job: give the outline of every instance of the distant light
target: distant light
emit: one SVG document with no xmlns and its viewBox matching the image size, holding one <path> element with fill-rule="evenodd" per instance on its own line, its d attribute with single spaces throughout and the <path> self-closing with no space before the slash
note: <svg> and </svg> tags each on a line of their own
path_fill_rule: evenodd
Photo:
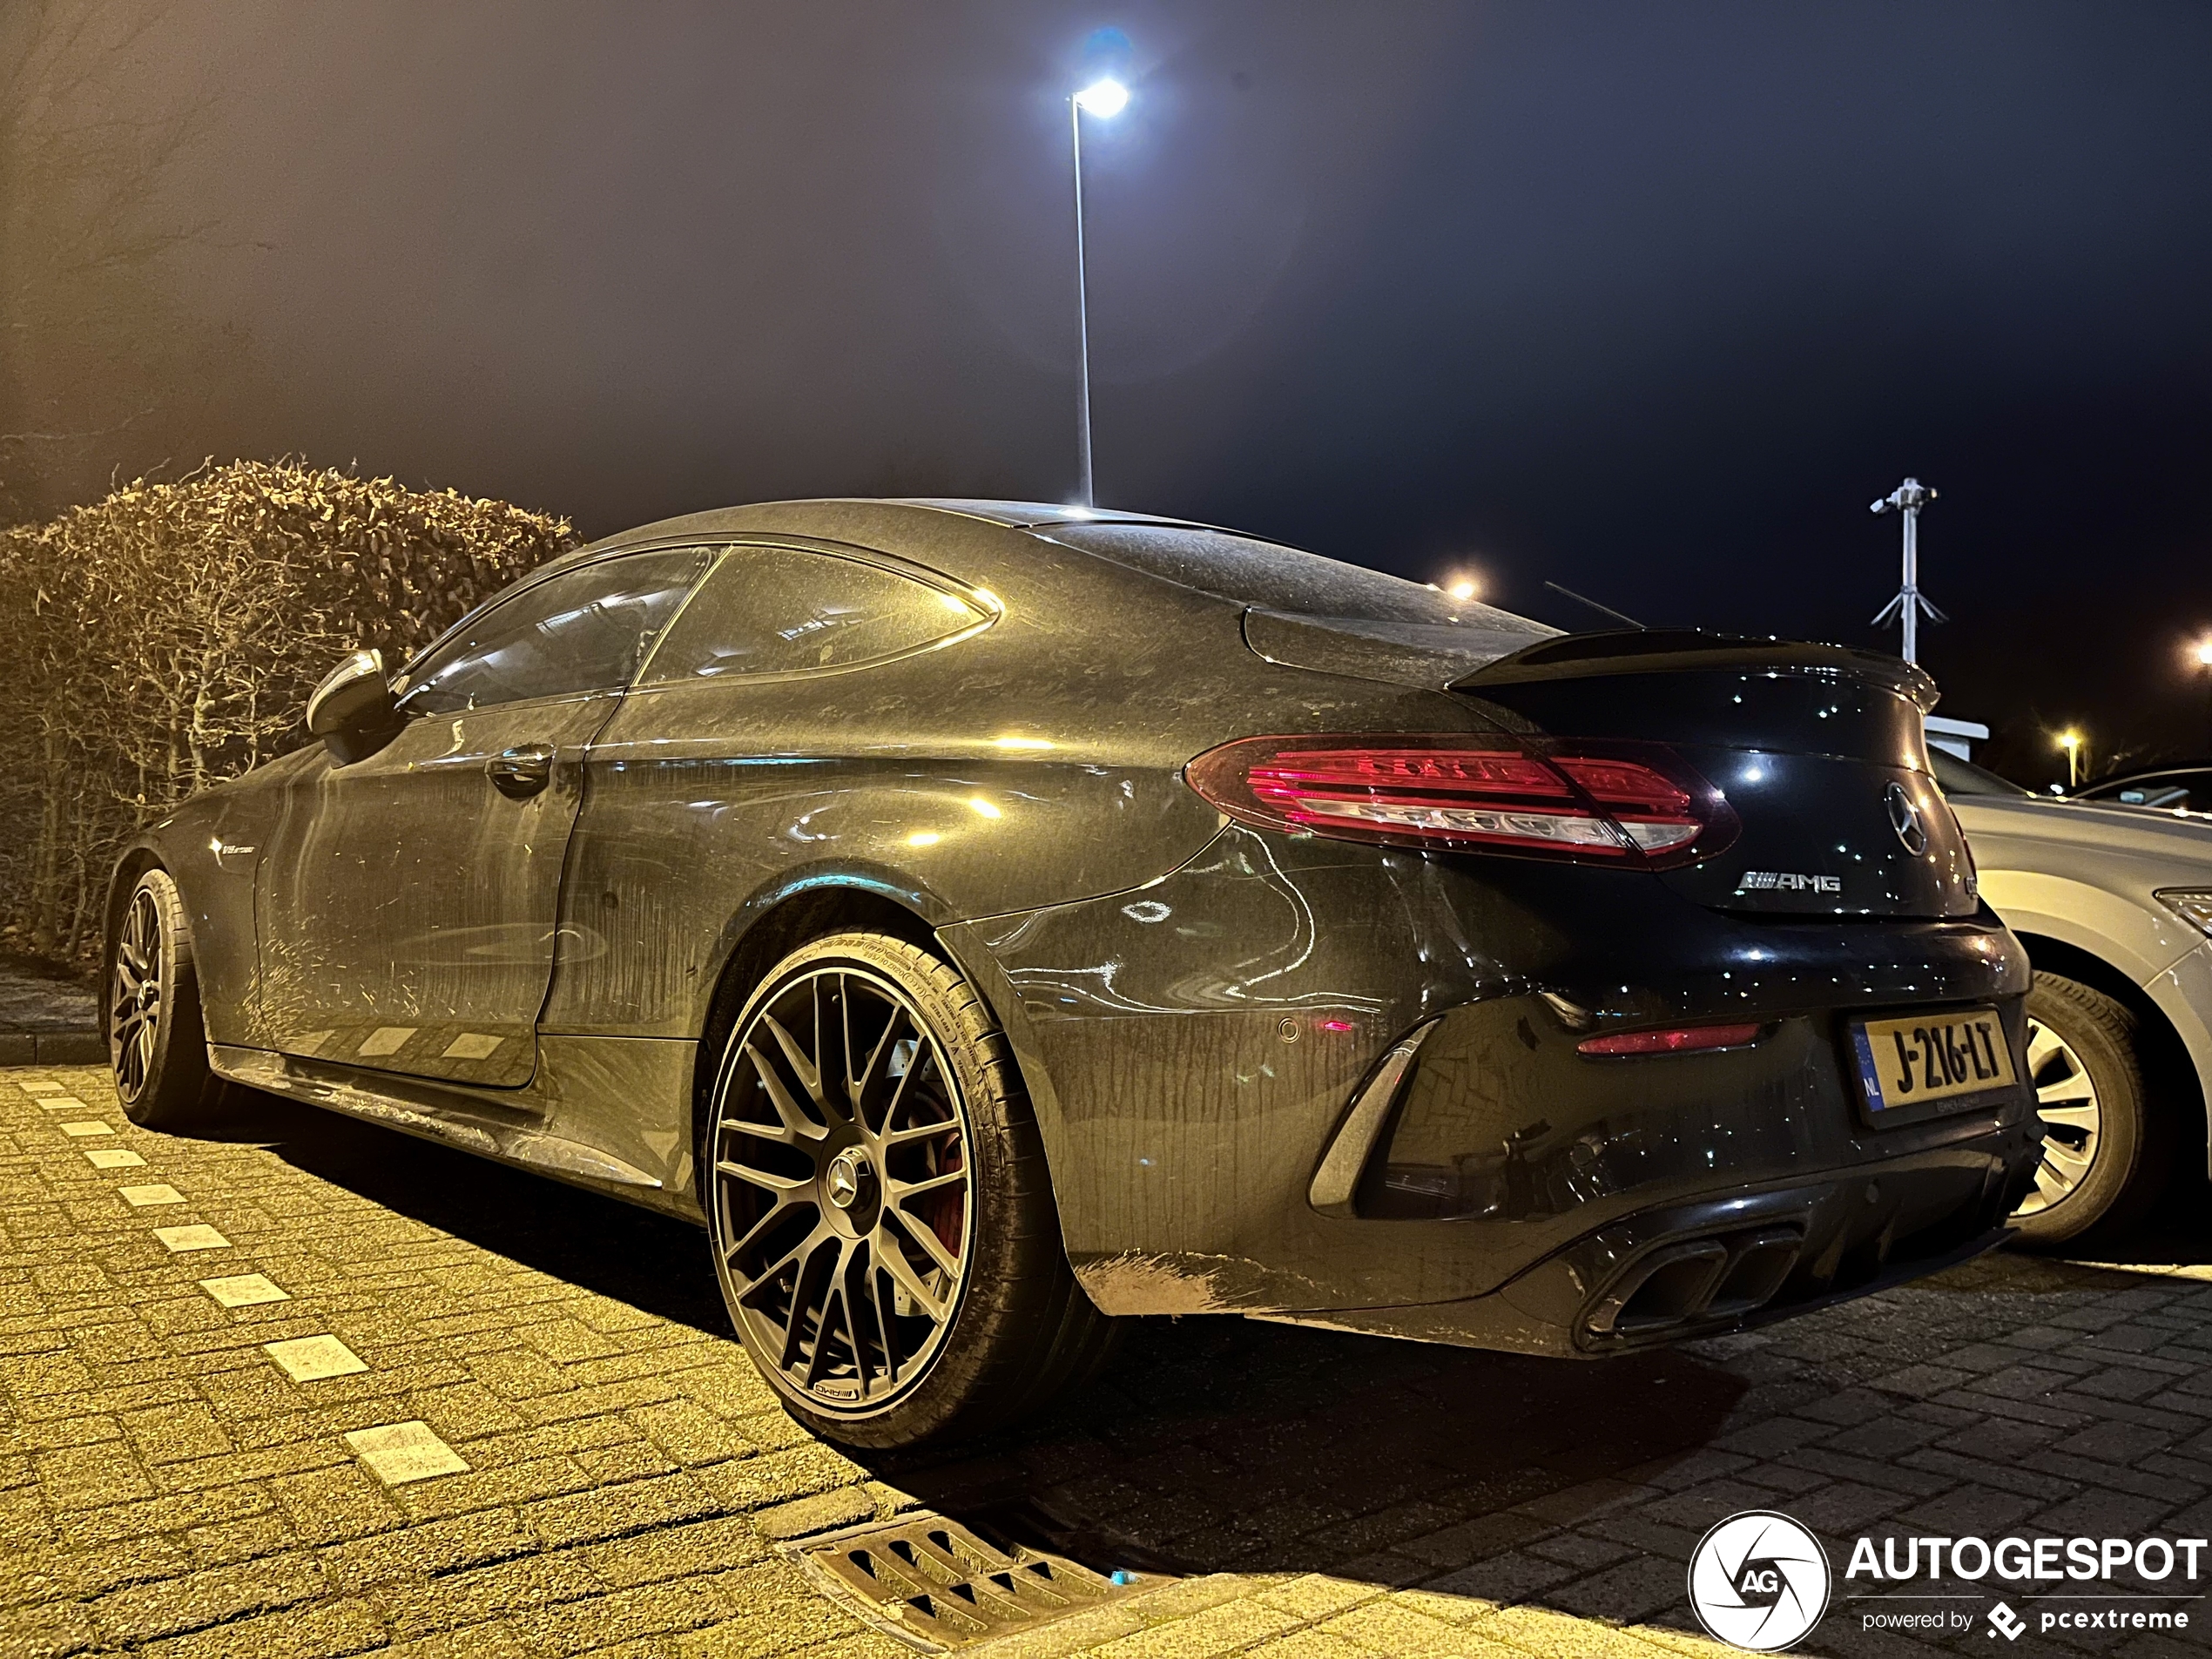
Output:
<svg viewBox="0 0 2212 1659">
<path fill-rule="evenodd" d="M 2212 666 L 2212 637 L 2199 643 L 2195 649 L 2195 660 L 2201 664 Z"/>
<path fill-rule="evenodd" d="M 1474 600 L 1478 591 L 1478 585 L 1473 580 L 1462 577 L 1454 580 L 1446 590 L 1448 596 L 1455 601 L 1465 602 Z"/>
<path fill-rule="evenodd" d="M 916 847 L 927 847 L 938 844 L 941 839 L 941 833 L 925 831 L 914 833 L 907 838 L 907 845 Z"/>
<path fill-rule="evenodd" d="M 1056 746 L 1049 740 L 1028 737 L 1003 736 L 993 740 L 993 746 L 1003 750 L 1025 751 L 1049 750 Z"/>
<path fill-rule="evenodd" d="M 1100 118 L 1110 118 L 1119 114 L 1126 106 L 1130 98 L 1129 90 L 1117 80 L 1106 77 L 1084 88 L 1075 96 L 1076 104 L 1086 112 Z"/>
<path fill-rule="evenodd" d="M 980 797 L 971 799 L 967 804 L 979 815 L 989 819 L 1000 819 L 1002 816 L 1001 810 L 993 803 Z"/>
<path fill-rule="evenodd" d="M 2081 743 L 2082 739 L 2079 733 L 2071 731 L 2060 734 L 2057 739 L 2058 746 L 2070 750 L 2075 748 Z"/>
</svg>

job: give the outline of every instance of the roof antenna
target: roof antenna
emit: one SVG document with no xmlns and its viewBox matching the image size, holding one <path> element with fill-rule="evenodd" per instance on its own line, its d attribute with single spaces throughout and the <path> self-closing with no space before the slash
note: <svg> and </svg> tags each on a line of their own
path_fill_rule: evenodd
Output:
<svg viewBox="0 0 2212 1659">
<path fill-rule="evenodd" d="M 1581 595 L 1555 582 L 1546 580 L 1544 585 L 1576 602 L 1638 631 L 1648 631 L 1647 626 L 1619 611 Z"/>
</svg>

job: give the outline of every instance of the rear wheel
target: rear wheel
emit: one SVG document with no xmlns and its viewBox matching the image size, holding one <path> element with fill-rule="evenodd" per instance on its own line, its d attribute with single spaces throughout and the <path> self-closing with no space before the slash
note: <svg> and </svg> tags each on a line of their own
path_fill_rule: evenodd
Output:
<svg viewBox="0 0 2212 1659">
<path fill-rule="evenodd" d="M 755 1363 L 795 1417 L 826 1439 L 882 1448 L 1006 1421 L 1086 1375 L 1104 1359 L 1113 1328 L 1076 1286 L 1063 1254 L 1040 1139 L 1009 1053 L 977 995 L 952 968 L 918 947 L 888 935 L 855 932 L 828 936 L 798 949 L 770 974 L 740 1015 L 719 1068 L 706 1128 L 705 1190 L 718 1277 L 731 1318 Z"/>
<path fill-rule="evenodd" d="M 2148 1099 L 2138 1045 L 2138 1021 L 2125 1005 L 2083 983 L 2039 971 L 2028 999 L 2028 1069 L 2046 1136 L 2034 1186 L 2015 1211 L 2012 1223 L 2030 1243 L 2055 1244 L 2072 1239 L 2101 1224 L 2115 1230 L 2140 1218 L 2156 1199 L 2169 1171 Z"/>
<path fill-rule="evenodd" d="M 186 1129 L 215 1114 L 224 1087 L 209 1068 L 190 929 L 178 888 L 167 873 L 157 867 L 142 873 L 131 893 L 107 964 L 107 1026 L 111 1069 L 122 1109 L 133 1123 L 162 1130 Z"/>
</svg>

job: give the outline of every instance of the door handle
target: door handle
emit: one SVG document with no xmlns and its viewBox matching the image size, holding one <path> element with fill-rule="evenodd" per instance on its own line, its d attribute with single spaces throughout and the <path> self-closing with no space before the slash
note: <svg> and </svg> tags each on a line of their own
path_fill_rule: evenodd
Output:
<svg viewBox="0 0 2212 1659">
<path fill-rule="evenodd" d="M 543 744 L 529 744 L 509 748 L 491 758 L 485 767 L 494 786 L 504 796 L 516 799 L 526 799 L 543 790 L 550 779 L 555 752 L 552 746 Z"/>
</svg>

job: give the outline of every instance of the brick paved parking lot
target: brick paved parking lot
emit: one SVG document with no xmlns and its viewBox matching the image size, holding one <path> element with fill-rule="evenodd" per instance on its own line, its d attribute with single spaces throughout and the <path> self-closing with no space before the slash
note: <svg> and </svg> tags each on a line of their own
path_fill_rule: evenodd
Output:
<svg viewBox="0 0 2212 1659">
<path fill-rule="evenodd" d="M 1841 1575 L 1853 1535 L 2212 1535 L 2212 1252 L 2169 1240 L 2148 1266 L 2105 1268 L 2006 1256 L 1764 1332 L 1611 1365 L 1564 1366 L 1215 1318 L 1142 1325 L 1102 1382 L 1015 1434 L 929 1456 L 848 1458 L 797 1431 L 725 1336 L 699 1234 L 627 1207 L 305 1109 L 254 1102 L 212 1140 L 165 1137 L 129 1126 L 97 1069 L 0 1071 L 0 1654 L 895 1656 L 911 1651 L 832 1599 L 779 1546 L 917 1506 L 981 1518 L 1082 1559 L 1145 1560 L 1177 1575 L 1156 1589 L 968 1651 L 1001 1655 L 1608 1655 L 1711 1653 L 1686 1604 L 1683 1563 L 1707 1527 L 1743 1508 L 1782 1509 L 1823 1535 L 1837 1572 L 1835 1603 L 1805 1649 L 1848 1656 L 1932 1652 L 1904 1635 L 1862 1628 L 1874 1586 Z M 1997 1586 L 1949 1585 L 1973 1621 L 1957 1652 L 2179 1654 L 2212 1639 L 2100 1631 L 1999 1641 L 1981 1621 Z M 2003 1587 L 2030 1618 L 2068 1584 Z"/>
</svg>

